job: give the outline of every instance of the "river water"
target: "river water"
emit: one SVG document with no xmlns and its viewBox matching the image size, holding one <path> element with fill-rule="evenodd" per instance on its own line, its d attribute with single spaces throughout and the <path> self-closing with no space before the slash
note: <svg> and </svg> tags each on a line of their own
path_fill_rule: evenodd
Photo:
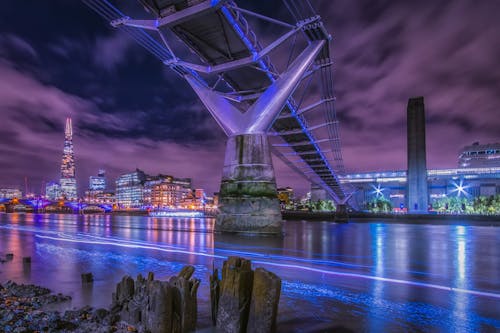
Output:
<svg viewBox="0 0 500 333">
<path fill-rule="evenodd" d="M 23 214 L 0 214 L 0 256 L 14 252 L 14 260 L 0 264 L 0 284 L 10 279 L 21 282 L 38 284 L 72 296 L 71 308 L 89 304 L 95 307 L 108 307 L 116 284 L 126 273 L 132 276 L 154 272 L 156 278 L 165 279 L 179 272 L 184 264 L 196 266 L 195 276 L 203 281 L 198 292 L 199 302 L 198 328 L 210 326 L 208 277 L 213 267 L 221 267 L 225 257 L 236 255 L 251 259 L 254 267 L 264 267 L 280 276 L 283 281 L 279 312 L 278 331 L 283 332 L 403 332 L 490 332 L 500 331 L 500 227 L 454 225 L 399 224 L 379 222 L 338 224 L 330 222 L 285 221 L 285 238 L 246 238 L 213 234 L 213 219 L 157 218 L 137 216 Z M 93 286 L 82 286 L 80 274 L 92 271 L 95 279 Z M 22 265 L 22 257 L 32 256 L 31 267 Z"/>
</svg>

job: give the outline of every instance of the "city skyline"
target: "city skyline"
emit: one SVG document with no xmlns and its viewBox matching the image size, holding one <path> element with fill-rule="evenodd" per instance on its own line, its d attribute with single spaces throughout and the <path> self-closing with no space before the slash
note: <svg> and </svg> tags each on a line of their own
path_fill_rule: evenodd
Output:
<svg viewBox="0 0 500 333">
<path fill-rule="evenodd" d="M 21 11 L 14 1 L 7 1 L 0 17 L 0 110 L 4 120 L 0 126 L 1 153 L 11 158 L 2 161 L 0 183 L 21 185 L 27 175 L 34 190 L 41 188 L 41 181 L 58 180 L 58 163 L 62 146 L 63 118 L 72 117 L 75 125 L 74 138 L 78 183 L 82 184 L 101 167 L 107 170 L 111 179 L 138 167 L 152 174 L 168 172 L 179 177 L 192 177 L 196 187 L 206 188 L 208 193 L 218 191 L 222 165 L 225 136 L 189 88 L 165 67 L 127 36 L 113 29 L 81 3 L 55 2 L 50 9 L 35 3 L 30 11 Z M 334 72 L 344 160 L 348 171 L 396 169 L 406 169 L 405 126 L 405 109 L 408 98 L 417 95 L 425 96 L 428 128 L 428 168 L 456 167 L 459 149 L 474 142 L 489 143 L 498 142 L 499 70 L 495 65 L 500 51 L 494 34 L 500 26 L 495 17 L 494 2 L 475 4 L 471 1 L 459 1 L 444 6 L 428 2 L 418 8 L 397 3 L 363 5 L 321 1 L 318 11 L 327 18 L 328 30 L 333 33 L 332 51 L 337 60 Z M 275 159 L 278 186 L 290 185 L 303 191 L 309 185 L 295 180 L 300 178 Z M 281 9 L 268 4 L 262 10 L 281 14 Z M 41 28 L 33 29 L 20 22 L 28 22 Z M 467 25 L 461 25 L 461 17 L 467 17 Z M 78 13 L 69 19 L 64 12 Z M 265 32 L 266 27 L 257 27 Z"/>
</svg>

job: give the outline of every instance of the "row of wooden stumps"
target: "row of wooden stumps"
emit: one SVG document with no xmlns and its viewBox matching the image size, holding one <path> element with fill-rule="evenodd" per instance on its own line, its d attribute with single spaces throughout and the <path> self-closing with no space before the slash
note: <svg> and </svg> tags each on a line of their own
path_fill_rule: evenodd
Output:
<svg viewBox="0 0 500 333">
<path fill-rule="evenodd" d="M 247 332 L 275 332 L 281 287 L 281 279 L 274 274 L 262 268 L 251 270 L 251 261 L 238 257 L 230 257 L 223 264 L 221 280 L 215 268 L 210 278 L 210 294 L 212 319 L 216 332 L 238 333 Z M 113 298 L 111 312 L 118 315 L 121 320 L 138 327 L 140 331 L 155 333 L 180 332 L 191 332 L 196 329 L 197 313 L 197 291 L 201 280 L 192 278 L 195 268 L 191 266 L 185 266 L 177 276 L 172 277 L 167 281 L 155 280 L 153 273 L 149 273 L 147 279 L 139 275 L 136 280 L 126 275 L 117 285 Z M 82 274 L 82 283 L 84 278 Z"/>
<path fill-rule="evenodd" d="M 222 280 L 219 280 L 218 270 L 215 268 L 210 278 L 210 291 L 212 320 L 218 332 L 236 333 L 245 332 L 276 332 L 277 315 L 281 289 L 281 278 L 263 268 L 257 268 L 254 272 L 251 268 L 251 261 L 238 257 L 230 257 L 223 263 L 222 274 Z"/>
<path fill-rule="evenodd" d="M 139 332 L 163 333 L 168 332 L 190 332 L 196 330 L 197 308 L 197 291 L 200 281 L 191 277 L 194 272 L 194 266 L 185 266 L 177 276 L 173 276 L 167 281 L 154 280 L 154 275 L 150 272 L 146 278 L 139 275 L 135 281 L 130 276 L 126 276 L 117 284 L 116 291 L 113 295 L 111 312 L 119 315 L 121 320 L 139 328 Z"/>
</svg>

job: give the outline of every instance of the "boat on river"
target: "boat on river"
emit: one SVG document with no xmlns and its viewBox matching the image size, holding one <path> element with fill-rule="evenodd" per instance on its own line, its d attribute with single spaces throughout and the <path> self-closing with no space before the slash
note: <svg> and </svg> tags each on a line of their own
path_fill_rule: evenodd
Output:
<svg viewBox="0 0 500 333">
<path fill-rule="evenodd" d="M 180 217 L 197 218 L 201 218 L 205 217 L 205 213 L 204 212 L 191 210 L 174 209 L 172 210 L 155 210 L 149 211 L 148 215 L 152 217 Z"/>
</svg>

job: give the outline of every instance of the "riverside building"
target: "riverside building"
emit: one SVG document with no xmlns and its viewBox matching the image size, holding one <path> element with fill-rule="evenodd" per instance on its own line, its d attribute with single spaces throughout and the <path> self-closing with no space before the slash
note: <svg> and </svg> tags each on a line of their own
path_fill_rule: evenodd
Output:
<svg viewBox="0 0 500 333">
<path fill-rule="evenodd" d="M 0 188 L 0 199 L 12 199 L 16 198 L 18 199 L 22 198 L 22 191 L 17 188 Z"/>
<path fill-rule="evenodd" d="M 61 196 L 61 188 L 59 184 L 55 182 L 49 182 L 46 184 L 45 191 L 45 195 L 46 199 L 54 201 L 58 200 Z"/>
<path fill-rule="evenodd" d="M 128 209 L 167 209 L 181 207 L 185 201 L 192 197 L 191 178 L 174 178 L 173 176 L 160 174 L 156 176 L 149 175 L 138 169 L 134 172 L 121 175 L 116 181 L 116 192 L 115 196 L 118 207 Z"/>
<path fill-rule="evenodd" d="M 483 168 L 436 169 L 431 169 L 427 171 L 427 182 L 429 197 L 430 208 L 437 199 L 450 196 L 473 198 L 480 196 L 488 196 L 500 194 L 500 165 L 499 167 Z M 395 210 L 399 210 L 406 211 L 406 191 L 407 175 L 406 171 L 401 170 L 397 171 L 388 171 L 357 173 L 348 174 L 340 177 L 341 183 L 350 184 L 356 188 L 356 192 L 351 200 L 360 208 L 372 200 L 382 198 L 389 200 Z"/>
<path fill-rule="evenodd" d="M 480 145 L 476 143 L 463 148 L 458 157 L 458 169 L 427 169 L 426 162 L 425 124 L 424 102 L 423 97 L 409 99 L 407 110 L 407 137 L 408 169 L 373 172 L 353 173 L 338 177 L 342 184 L 349 184 L 355 188 L 355 192 L 349 203 L 361 209 L 368 203 L 378 199 L 384 199 L 389 200 L 394 210 L 398 210 L 419 213 L 426 213 L 433 205 L 436 200 L 446 197 L 461 197 L 474 198 L 480 196 L 489 196 L 500 194 L 500 143 Z"/>
<path fill-rule="evenodd" d="M 119 176 L 116 181 L 116 203 L 119 208 L 131 209 L 141 209 L 144 205 L 144 183 L 146 180 L 146 175 L 141 169 L 136 169 L 136 171 Z"/>
<path fill-rule="evenodd" d="M 107 187 L 107 184 L 105 174 L 105 170 L 101 169 L 100 169 L 97 176 L 90 176 L 89 179 L 89 190 L 92 191 L 105 191 Z"/>
<path fill-rule="evenodd" d="M 476 142 L 471 145 L 463 148 L 459 155 L 459 159 L 458 163 L 460 168 L 475 168 L 500 167 L 500 143 L 483 144 L 479 144 L 479 142 Z"/>
<path fill-rule="evenodd" d="M 115 197 L 114 193 L 107 192 L 107 182 L 105 174 L 105 170 L 100 169 L 97 176 L 89 176 L 89 189 L 85 193 L 85 201 L 90 204 L 104 204 L 111 205 L 115 203 Z"/>
<path fill-rule="evenodd" d="M 147 181 L 145 183 L 144 190 L 145 202 L 150 208 L 155 209 L 176 208 L 179 204 L 183 194 L 183 188 L 178 184 L 174 183 L 175 178 L 168 175 L 160 175 L 156 176 L 149 176 Z"/>
</svg>

